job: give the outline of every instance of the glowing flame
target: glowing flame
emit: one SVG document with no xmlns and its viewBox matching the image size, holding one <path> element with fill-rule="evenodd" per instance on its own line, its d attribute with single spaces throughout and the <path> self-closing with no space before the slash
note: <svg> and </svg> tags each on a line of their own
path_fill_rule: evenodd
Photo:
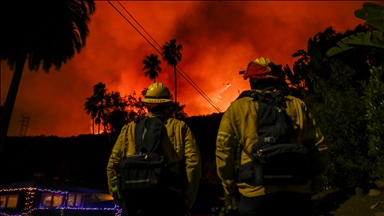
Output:
<svg viewBox="0 0 384 216">
<path fill-rule="evenodd" d="M 102 123 L 100 125 L 100 131 L 99 129 L 99 125 L 95 123 L 94 124 L 94 134 L 97 135 L 95 134 L 100 134 L 104 133 L 104 127 Z M 90 120 L 90 124 L 89 133 L 92 134 L 93 134 L 92 126 L 93 122 L 94 121 Z M 106 130 L 107 131 L 108 131 L 107 127 Z"/>
</svg>

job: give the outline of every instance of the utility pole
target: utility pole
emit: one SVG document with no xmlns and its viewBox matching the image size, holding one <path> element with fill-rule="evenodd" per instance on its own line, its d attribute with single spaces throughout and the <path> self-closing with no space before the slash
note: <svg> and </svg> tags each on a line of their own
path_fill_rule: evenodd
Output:
<svg viewBox="0 0 384 216">
<path fill-rule="evenodd" d="M 30 116 L 25 116 L 27 115 L 22 114 L 20 124 L 20 129 L 19 136 L 25 136 L 27 132 L 28 127 L 30 118 Z"/>
</svg>

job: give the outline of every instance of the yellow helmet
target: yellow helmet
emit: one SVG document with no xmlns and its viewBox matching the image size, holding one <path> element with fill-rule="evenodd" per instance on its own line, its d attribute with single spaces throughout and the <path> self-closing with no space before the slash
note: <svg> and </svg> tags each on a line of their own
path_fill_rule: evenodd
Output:
<svg viewBox="0 0 384 216">
<path fill-rule="evenodd" d="M 251 79 L 266 79 L 271 78 L 276 79 L 280 79 L 282 78 L 281 69 L 282 65 L 277 65 L 270 61 L 268 58 L 260 57 L 248 63 L 248 64 L 245 70 L 239 72 L 239 74 L 243 74 L 244 79 L 250 78 Z M 277 68 L 279 70 L 274 70 Z"/>
<path fill-rule="evenodd" d="M 142 102 L 149 103 L 162 103 L 171 102 L 172 100 L 171 95 L 169 90 L 164 84 L 155 82 L 157 83 L 155 83 L 151 84 L 146 90 L 144 100 L 143 98 Z"/>
<path fill-rule="evenodd" d="M 268 64 L 272 62 L 267 58 L 261 57 L 260 58 L 256 58 L 253 62 L 254 62 L 265 67 L 268 67 Z"/>
</svg>

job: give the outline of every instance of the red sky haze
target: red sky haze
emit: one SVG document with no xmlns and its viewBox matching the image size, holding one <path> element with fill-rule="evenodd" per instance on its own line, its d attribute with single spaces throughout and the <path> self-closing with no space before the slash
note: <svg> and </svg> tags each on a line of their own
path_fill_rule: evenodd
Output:
<svg viewBox="0 0 384 216">
<path fill-rule="evenodd" d="M 223 112 L 240 92 L 248 88 L 248 84 L 237 72 L 243 70 L 248 62 L 261 56 L 270 58 L 273 62 L 291 66 L 295 60 L 291 55 L 299 49 L 306 49 L 308 39 L 331 25 L 336 31 L 343 32 L 365 22 L 353 16 L 355 10 L 361 8 L 363 1 L 119 1 L 129 12 L 161 46 L 175 37 L 178 43 L 182 44 L 182 60 L 179 65 L 197 85 Z M 159 54 L 107 1 L 96 1 L 96 13 L 91 17 L 90 34 L 85 48 L 58 71 L 52 68 L 48 74 L 42 71 L 31 72 L 25 66 L 18 93 L 8 135 L 13 136 L 19 135 L 22 114 L 30 116 L 29 127 L 26 135 L 31 136 L 41 135 L 74 136 L 91 132 L 91 120 L 84 110 L 85 98 L 93 94 L 93 86 L 99 82 L 105 83 L 108 91 L 119 91 L 123 95 L 139 92 L 154 81 L 144 76 L 142 60 L 151 53 Z M 211 114 L 217 111 L 183 78 L 178 75 L 178 101 L 186 106 L 185 111 L 189 116 Z M 3 60 L 1 66 L 1 104 L 4 103 L 13 73 Z M 173 95 L 173 69 L 163 61 L 161 65 L 163 70 L 156 81 L 166 83 Z M 136 28 L 141 29 L 116 0 L 111 3 L 119 9 Z M 142 30 L 141 32 L 159 49 L 156 45 Z"/>
</svg>

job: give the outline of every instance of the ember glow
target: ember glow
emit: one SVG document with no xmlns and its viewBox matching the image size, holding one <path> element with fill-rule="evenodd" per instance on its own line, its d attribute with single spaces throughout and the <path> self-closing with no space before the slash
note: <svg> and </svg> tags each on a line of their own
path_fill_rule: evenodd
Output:
<svg viewBox="0 0 384 216">
<path fill-rule="evenodd" d="M 90 133 L 90 118 L 84 110 L 85 98 L 91 96 L 93 86 L 99 82 L 105 83 L 108 91 L 119 91 L 122 95 L 140 92 L 154 81 L 144 76 L 142 60 L 152 53 L 160 55 L 134 28 L 141 29 L 119 3 L 129 12 L 160 46 L 174 38 L 182 45 L 182 59 L 179 65 L 182 69 L 193 81 L 223 112 L 241 91 L 248 89 L 249 84 L 238 73 L 249 61 L 262 56 L 270 58 L 273 62 L 292 66 L 295 59 L 290 56 L 299 49 L 306 49 L 308 38 L 332 25 L 336 31 L 344 32 L 348 29 L 352 29 L 365 22 L 353 16 L 355 10 L 361 8 L 363 1 L 235 1 L 114 1 L 110 1 L 135 27 L 131 26 L 107 1 L 96 1 L 96 13 L 91 17 L 90 32 L 86 46 L 81 53 L 76 55 L 57 72 L 52 68 L 48 74 L 42 71 L 31 72 L 25 67 L 19 89 L 8 135 L 13 136 L 19 135 L 22 114 L 30 116 L 26 136 L 45 135 L 69 136 Z M 185 111 L 189 116 L 211 114 L 218 111 L 210 104 L 179 73 L 177 98 L 180 103 L 186 105 Z M 1 66 L 1 104 L 4 103 L 13 73 L 3 60 Z M 163 69 L 156 81 L 165 83 L 173 94 L 173 69 L 163 61 L 161 65 Z M 160 48 L 141 30 L 142 34 L 158 49 Z"/>
</svg>

